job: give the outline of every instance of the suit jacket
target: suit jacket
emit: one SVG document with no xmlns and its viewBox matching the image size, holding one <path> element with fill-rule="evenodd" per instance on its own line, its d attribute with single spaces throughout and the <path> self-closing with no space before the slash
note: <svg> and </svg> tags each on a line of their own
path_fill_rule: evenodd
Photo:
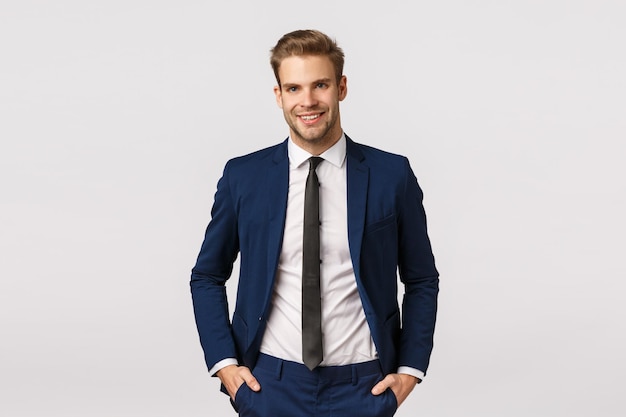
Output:
<svg viewBox="0 0 626 417">
<path fill-rule="evenodd" d="M 421 190 L 406 158 L 356 143 L 347 138 L 347 199 L 349 247 L 358 288 L 366 318 L 385 374 L 395 372 L 398 366 L 409 366 L 426 372 L 432 348 L 437 305 L 438 279 L 427 231 Z M 209 225 L 191 277 L 191 288 L 196 322 L 208 369 L 229 356 L 252 369 L 255 363 L 271 306 L 272 291 L 281 249 L 286 214 L 289 164 L 286 140 L 280 144 L 229 161 L 218 184 Z M 225 287 L 238 254 L 240 258 L 240 272 L 236 304 L 231 323 Z M 405 287 L 401 315 L 398 303 L 398 274 Z"/>
</svg>

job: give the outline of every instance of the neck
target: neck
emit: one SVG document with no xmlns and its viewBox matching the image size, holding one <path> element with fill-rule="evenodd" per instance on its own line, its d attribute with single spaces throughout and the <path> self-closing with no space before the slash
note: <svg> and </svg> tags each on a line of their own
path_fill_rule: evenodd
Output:
<svg viewBox="0 0 626 417">
<path fill-rule="evenodd" d="M 339 141 L 343 134 L 343 132 L 340 128 L 339 131 L 327 134 L 325 137 L 314 140 L 306 140 L 301 137 L 294 131 L 290 131 L 290 137 L 294 144 L 303 149 L 315 157 L 320 155 L 333 146 Z"/>
</svg>

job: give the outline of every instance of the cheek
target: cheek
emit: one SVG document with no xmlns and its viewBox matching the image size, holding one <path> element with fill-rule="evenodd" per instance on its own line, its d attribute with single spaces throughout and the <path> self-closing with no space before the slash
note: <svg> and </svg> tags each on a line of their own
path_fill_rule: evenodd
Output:
<svg viewBox="0 0 626 417">
<path fill-rule="evenodd" d="M 283 96 L 280 100 L 277 101 L 280 108 L 284 110 L 285 111 L 289 111 L 292 109 L 293 105 L 293 100 L 288 100 L 290 99 Z"/>
</svg>

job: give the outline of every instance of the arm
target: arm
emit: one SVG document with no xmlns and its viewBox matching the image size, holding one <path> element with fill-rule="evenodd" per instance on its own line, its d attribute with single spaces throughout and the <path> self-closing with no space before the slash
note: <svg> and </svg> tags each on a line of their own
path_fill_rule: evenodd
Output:
<svg viewBox="0 0 626 417">
<path fill-rule="evenodd" d="M 421 382 L 429 363 L 430 354 L 432 350 L 437 306 L 438 284 L 438 276 L 426 227 L 426 218 L 422 202 L 423 196 L 420 188 L 407 160 L 406 165 L 404 185 L 399 204 L 398 266 L 401 279 L 405 286 L 405 291 L 402 308 L 402 327 L 399 351 L 399 367 L 397 373 L 390 374 L 372 388 L 372 393 L 377 396 L 389 387 L 394 393 L 400 406 L 416 385 Z"/>
<path fill-rule="evenodd" d="M 435 263 L 429 238 L 427 232 L 426 217 L 422 202 L 423 194 L 407 160 L 404 191 L 399 220 L 399 240 L 398 267 L 400 278 L 405 287 L 402 308 L 402 327 L 399 351 L 399 366 L 406 366 L 426 372 L 432 350 L 436 318 L 439 276 Z"/>
<path fill-rule="evenodd" d="M 218 361 L 228 358 L 238 358 L 234 342 L 231 333 L 227 298 L 225 284 L 232 272 L 233 265 L 239 251 L 239 246 L 236 211 L 231 193 L 231 187 L 229 183 L 229 165 L 227 164 L 222 177 L 218 183 L 214 204 L 211 213 L 212 218 L 206 230 L 205 238 L 191 276 L 191 290 L 196 323 L 208 368 L 212 369 Z"/>
</svg>

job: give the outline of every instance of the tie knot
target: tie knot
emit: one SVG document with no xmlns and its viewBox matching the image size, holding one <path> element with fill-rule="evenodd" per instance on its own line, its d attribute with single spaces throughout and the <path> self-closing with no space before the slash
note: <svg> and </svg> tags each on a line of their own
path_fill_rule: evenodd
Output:
<svg viewBox="0 0 626 417">
<path fill-rule="evenodd" d="M 316 168 L 324 159 L 320 157 L 310 157 L 309 160 L 310 165 L 309 168 L 310 171 L 314 171 Z"/>
</svg>

